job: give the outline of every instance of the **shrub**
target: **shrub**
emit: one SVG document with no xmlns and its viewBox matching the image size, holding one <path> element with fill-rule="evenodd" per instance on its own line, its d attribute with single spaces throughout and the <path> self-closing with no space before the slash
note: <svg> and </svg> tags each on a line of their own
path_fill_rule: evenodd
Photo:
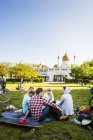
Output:
<svg viewBox="0 0 93 140">
<path fill-rule="evenodd" d="M 39 83 L 43 83 L 45 81 L 43 80 L 45 79 L 41 78 L 37 77 L 39 78 L 35 78 L 34 77 L 33 82 Z"/>
</svg>

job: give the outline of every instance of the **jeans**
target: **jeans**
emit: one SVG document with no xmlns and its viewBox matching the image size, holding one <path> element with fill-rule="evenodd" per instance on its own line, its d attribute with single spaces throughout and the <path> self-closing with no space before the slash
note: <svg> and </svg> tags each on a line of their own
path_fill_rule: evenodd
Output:
<svg viewBox="0 0 93 140">
<path fill-rule="evenodd" d="M 55 118 L 55 119 L 59 120 L 62 114 L 60 110 L 57 109 L 47 105 L 42 111 L 42 114 L 39 120 L 40 122 L 44 120 L 48 115 L 49 117 L 49 114 Z"/>
<path fill-rule="evenodd" d="M 50 113 L 55 119 L 59 120 L 62 114 L 61 111 L 55 108 L 51 107 L 50 109 Z"/>
<path fill-rule="evenodd" d="M 39 120 L 40 122 L 44 120 L 49 114 L 50 108 L 51 107 L 47 105 L 42 111 L 42 114 Z"/>
</svg>

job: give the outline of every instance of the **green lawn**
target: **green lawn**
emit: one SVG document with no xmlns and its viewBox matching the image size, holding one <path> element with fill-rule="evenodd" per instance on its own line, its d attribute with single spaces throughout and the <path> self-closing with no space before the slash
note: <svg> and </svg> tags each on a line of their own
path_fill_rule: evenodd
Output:
<svg viewBox="0 0 93 140">
<path fill-rule="evenodd" d="M 43 128 L 39 128 L 33 133 L 30 132 L 30 129 L 26 128 L 21 128 L 13 126 L 2 124 L 0 124 L 0 140 L 92 140 L 93 138 L 93 130 L 91 130 L 91 131 L 86 128 L 73 124 L 69 121 L 65 122 L 53 121 L 54 122 L 45 123 L 43 124 Z M 91 96 L 90 92 L 88 87 L 82 87 L 78 85 L 74 84 L 70 84 L 72 91 L 71 89 L 71 94 L 73 98 L 74 102 L 74 106 L 75 108 L 78 104 L 83 105 L 88 105 L 88 102 Z M 13 84 L 15 85 L 8 85 L 6 86 L 10 89 L 12 89 L 12 96 L 11 103 L 9 104 L 13 104 L 15 107 L 20 108 L 21 108 L 22 98 L 23 100 L 24 91 L 16 91 L 15 88 L 17 85 Z M 55 98 L 56 99 L 60 99 L 61 95 L 61 91 L 63 84 L 26 84 L 25 86 L 25 90 L 28 89 L 29 86 L 34 86 L 35 88 L 39 87 L 39 86 L 44 88 L 45 91 L 47 87 L 51 87 L 52 86 L 53 91 Z M 0 108 L 4 107 L 8 104 L 1 105 L 3 104 L 0 104 Z"/>
</svg>

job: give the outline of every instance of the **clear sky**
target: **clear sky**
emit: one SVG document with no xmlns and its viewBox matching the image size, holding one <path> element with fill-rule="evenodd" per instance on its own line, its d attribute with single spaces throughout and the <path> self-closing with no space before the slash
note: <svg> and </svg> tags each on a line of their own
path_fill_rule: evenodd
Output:
<svg viewBox="0 0 93 140">
<path fill-rule="evenodd" d="M 0 0 L 0 61 L 18 62 L 23 61 L 21 62 L 34 63 L 40 63 L 45 64 L 51 67 L 55 64 L 57 63 L 57 56 L 60 55 L 61 58 L 67 51 L 71 59 L 71 63 L 73 63 L 73 57 L 75 52 L 76 58 L 76 60 L 77 64 L 81 64 L 84 61 L 93 59 L 93 4 L 93 0 Z"/>
</svg>

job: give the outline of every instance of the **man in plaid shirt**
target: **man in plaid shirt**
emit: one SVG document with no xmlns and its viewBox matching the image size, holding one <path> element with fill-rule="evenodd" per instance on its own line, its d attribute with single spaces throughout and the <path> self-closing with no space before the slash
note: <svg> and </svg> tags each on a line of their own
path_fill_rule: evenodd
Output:
<svg viewBox="0 0 93 140">
<path fill-rule="evenodd" d="M 49 113 L 49 111 L 50 107 L 48 106 L 54 107 L 52 108 L 57 108 L 59 107 L 55 104 L 42 98 L 43 94 L 43 89 L 42 88 L 38 88 L 36 91 L 36 95 L 32 97 L 29 103 L 29 108 L 31 112 L 32 119 L 37 121 L 41 121 L 45 119 L 46 115 L 50 114 Z M 49 105 L 47 106 L 43 109 L 42 110 L 43 105 Z"/>
</svg>

